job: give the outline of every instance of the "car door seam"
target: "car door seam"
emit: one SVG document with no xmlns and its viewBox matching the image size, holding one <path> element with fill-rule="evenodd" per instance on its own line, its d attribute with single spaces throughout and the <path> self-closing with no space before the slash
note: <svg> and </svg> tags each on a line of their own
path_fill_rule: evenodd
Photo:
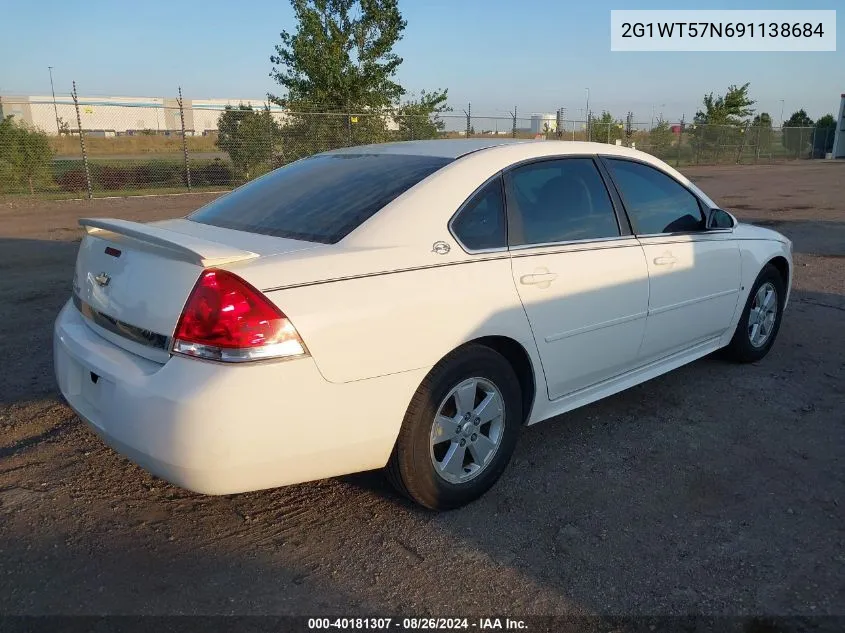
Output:
<svg viewBox="0 0 845 633">
<path fill-rule="evenodd" d="M 534 327 L 528 314 L 527 309 L 517 286 L 516 275 L 513 265 L 513 257 L 509 254 L 509 260 L 511 271 L 511 278 L 514 291 L 522 309 L 532 337 L 535 344 L 535 348 L 542 373 L 543 380 L 546 387 L 547 401 L 551 401 L 551 394 L 548 383 L 547 375 Z M 537 392 L 535 386 L 535 397 Z"/>
</svg>

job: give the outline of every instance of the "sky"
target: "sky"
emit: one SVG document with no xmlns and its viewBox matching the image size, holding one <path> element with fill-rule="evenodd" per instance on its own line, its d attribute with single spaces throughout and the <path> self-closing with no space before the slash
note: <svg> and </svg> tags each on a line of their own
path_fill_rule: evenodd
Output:
<svg viewBox="0 0 845 633">
<path fill-rule="evenodd" d="M 814 0 L 810 6 L 797 0 L 729 1 L 676 0 L 643 2 L 595 0 L 571 2 L 562 0 L 398 0 L 408 26 L 395 51 L 404 58 L 397 77 L 410 94 L 441 87 L 449 90 L 449 104 L 460 114 L 471 101 L 473 116 L 505 117 L 516 106 L 520 116 L 566 108 L 566 119 L 583 119 L 588 88 L 592 112 L 607 110 L 620 119 L 632 110 L 635 121 L 648 122 L 656 114 L 673 121 L 694 116 L 706 93 L 724 94 L 729 85 L 748 82 L 758 112 L 769 111 L 775 125 L 801 107 L 814 119 L 828 112 L 836 114 L 841 93 L 845 93 L 845 45 L 839 28 L 836 52 L 724 53 L 610 52 L 610 9 L 842 9 L 841 0 Z M 0 45 L 0 95 L 47 95 L 51 89 L 47 66 L 51 66 L 57 94 L 69 94 L 73 79 L 83 96 L 174 96 L 181 85 L 185 98 L 260 98 L 279 89 L 269 76 L 271 55 L 282 31 L 296 29 L 291 8 L 287 0 L 146 0 L 139 2 L 42 0 L 10 3 L 3 9 L 4 27 Z"/>
</svg>

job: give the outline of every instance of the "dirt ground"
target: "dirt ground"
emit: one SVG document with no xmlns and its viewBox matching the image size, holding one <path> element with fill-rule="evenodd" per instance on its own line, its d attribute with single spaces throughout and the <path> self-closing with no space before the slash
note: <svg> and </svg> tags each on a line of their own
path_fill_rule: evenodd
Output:
<svg viewBox="0 0 845 633">
<path fill-rule="evenodd" d="M 795 240 L 795 287 L 777 343 L 763 362 L 739 367 L 713 356 L 556 420 L 524 430 L 512 464 L 496 487 L 478 502 L 458 511 L 438 515 L 416 508 L 395 494 L 376 472 L 248 494 L 204 498 L 158 481 L 104 446 L 58 398 L 52 377 L 51 324 L 69 293 L 80 216 L 112 216 L 142 221 L 183 215 L 209 198 L 198 195 L 107 200 L 11 203 L 0 207 L 0 460 L 0 614 L 491 614 L 845 614 L 845 192 L 845 162 L 817 162 L 771 166 L 696 168 L 687 173 L 718 202 L 744 219 L 773 227 Z"/>
</svg>

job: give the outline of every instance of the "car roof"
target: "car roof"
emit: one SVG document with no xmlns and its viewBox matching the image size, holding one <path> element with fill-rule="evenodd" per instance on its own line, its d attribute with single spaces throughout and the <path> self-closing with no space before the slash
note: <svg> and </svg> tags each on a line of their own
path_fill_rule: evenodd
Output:
<svg viewBox="0 0 845 633">
<path fill-rule="evenodd" d="M 528 152 L 520 152 L 540 157 L 552 154 L 558 155 L 577 154 L 600 154 L 611 156 L 643 157 L 650 162 L 653 157 L 640 151 L 622 146 L 594 142 L 535 139 L 493 138 L 451 139 L 421 140 L 354 146 L 333 150 L 325 153 L 350 155 L 361 154 L 389 154 L 439 157 L 453 159 L 487 150 L 497 149 L 504 151 L 515 146 L 523 146 Z"/>
<path fill-rule="evenodd" d="M 424 140 L 384 143 L 349 147 L 331 151 L 326 153 L 333 154 L 397 154 L 438 157 L 455 159 L 470 153 L 498 146 L 530 143 L 537 142 L 533 139 L 491 138 L 474 138 L 472 139 L 446 139 Z"/>
</svg>

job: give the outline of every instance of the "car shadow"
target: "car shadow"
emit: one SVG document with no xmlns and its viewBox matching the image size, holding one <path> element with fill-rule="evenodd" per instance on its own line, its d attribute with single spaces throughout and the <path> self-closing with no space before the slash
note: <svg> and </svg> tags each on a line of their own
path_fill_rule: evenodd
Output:
<svg viewBox="0 0 845 633">
<path fill-rule="evenodd" d="M 833 613 L 845 602 L 841 549 L 845 484 L 840 475 L 845 433 L 841 415 L 844 341 L 834 324 L 841 320 L 845 296 L 795 289 L 776 346 L 762 362 L 738 366 L 713 355 L 601 401 L 524 430 L 509 468 L 492 491 L 463 509 L 437 514 L 418 508 L 395 493 L 377 471 L 239 495 L 205 498 L 162 483 L 101 444 L 58 400 L 52 377 L 51 324 L 70 292 L 69 280 L 77 245 L 69 242 L 1 239 L 0 330 L 8 360 L 1 375 L 4 419 L 12 408 L 32 414 L 14 425 L 15 440 L 1 448 L 0 483 L 0 613 L 271 613 L 288 614 L 489 613 L 492 606 L 522 614 L 792 614 Z M 33 433 L 28 432 L 38 415 L 45 420 Z"/>
</svg>

